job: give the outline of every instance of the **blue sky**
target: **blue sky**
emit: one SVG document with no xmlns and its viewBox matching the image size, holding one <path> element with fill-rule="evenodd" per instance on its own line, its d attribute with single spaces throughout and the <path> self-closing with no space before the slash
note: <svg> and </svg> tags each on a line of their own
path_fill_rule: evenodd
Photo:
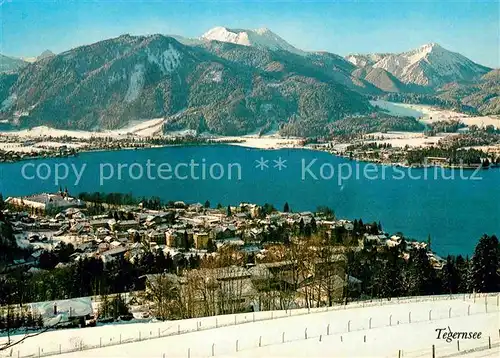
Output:
<svg viewBox="0 0 500 358">
<path fill-rule="evenodd" d="M 343 55 L 350 53 L 391 52 L 400 52 L 431 42 L 436 42 L 449 49 L 461 53 L 475 61 L 493 67 L 500 67 L 500 10 L 498 0 L 474 0 L 408 1 L 404 0 L 366 1 L 331 0 L 323 1 L 223 0 L 162 1 L 156 0 L 64 0 L 0 0 L 0 53 L 15 56 L 35 56 L 47 49 L 57 52 L 126 33 L 135 34 L 161 33 L 197 37 L 209 29 L 218 25 L 236 28 L 250 28 L 267 27 L 295 46 L 308 50 L 324 50 Z"/>
</svg>

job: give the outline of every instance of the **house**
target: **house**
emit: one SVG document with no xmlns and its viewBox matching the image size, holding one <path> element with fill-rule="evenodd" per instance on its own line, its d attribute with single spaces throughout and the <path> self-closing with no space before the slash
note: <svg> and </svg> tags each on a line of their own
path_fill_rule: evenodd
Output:
<svg viewBox="0 0 500 358">
<path fill-rule="evenodd" d="M 210 269 L 199 269 L 186 271 L 183 276 L 166 274 L 154 275 L 146 275 L 146 291 L 151 290 L 164 279 L 168 280 L 179 288 L 181 299 L 186 305 L 185 309 L 194 317 L 225 314 L 251 311 L 255 304 L 255 296 L 256 292 L 251 279 L 252 276 L 246 268 L 235 266 Z"/>
<path fill-rule="evenodd" d="M 109 220 L 110 219 L 104 218 L 106 219 L 100 219 L 90 220 L 90 225 L 94 231 L 98 229 L 99 228 L 104 228 L 108 229 L 110 228 L 108 224 Z"/>
<path fill-rule="evenodd" d="M 236 228 L 235 226 L 231 224 L 232 225 L 223 226 L 219 226 L 215 227 L 212 231 L 212 237 L 217 240 L 220 240 L 228 238 L 234 237 L 236 232 Z"/>
<path fill-rule="evenodd" d="M 139 222 L 135 220 L 125 220 L 121 221 L 118 221 L 116 224 L 116 230 L 126 231 L 130 229 L 138 229 L 139 227 Z"/>
<path fill-rule="evenodd" d="M 163 232 L 156 230 L 152 230 L 147 233 L 147 237 L 150 243 L 163 244 L 163 246 L 166 242 L 165 232 L 164 234 Z"/>
<path fill-rule="evenodd" d="M 203 249 L 207 249 L 208 244 L 209 240 L 209 234 L 205 232 L 196 232 L 194 233 L 193 234 L 193 239 L 195 248 L 199 250 Z"/>
<path fill-rule="evenodd" d="M 72 299 L 40 302 L 32 303 L 30 306 L 34 317 L 41 316 L 45 327 L 76 324 L 84 328 L 86 320 L 91 318 L 94 314 L 92 306 L 92 302 L 90 297 L 81 297 Z"/>
<path fill-rule="evenodd" d="M 19 206 L 23 206 L 37 209 L 36 208 L 44 210 L 52 209 L 84 207 L 86 203 L 79 199 L 68 196 L 68 194 L 63 192 L 59 192 L 57 193 L 46 193 L 38 194 L 30 196 L 22 197 L 10 197 L 6 199 L 6 203 Z"/>
<path fill-rule="evenodd" d="M 123 258 L 128 250 L 126 247 L 116 247 L 118 248 L 111 249 L 102 253 L 101 254 L 101 258 L 104 263 L 106 263 L 110 262 L 119 258 Z"/>
</svg>

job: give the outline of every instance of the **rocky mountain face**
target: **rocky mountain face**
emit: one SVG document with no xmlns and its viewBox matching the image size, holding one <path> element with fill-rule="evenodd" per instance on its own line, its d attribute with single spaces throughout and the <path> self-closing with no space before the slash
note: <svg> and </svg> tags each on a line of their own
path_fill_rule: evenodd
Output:
<svg viewBox="0 0 500 358">
<path fill-rule="evenodd" d="M 208 131 L 215 134 L 234 135 L 279 128 L 282 133 L 303 136 L 321 135 L 334 122 L 350 116 L 371 113 L 373 109 L 368 102 L 369 98 L 388 94 L 438 96 L 467 107 L 474 106 L 488 113 L 498 113 L 498 71 L 486 73 L 490 70 L 435 44 L 425 45 L 418 49 L 400 54 L 349 55 L 345 58 L 328 52 L 305 52 L 294 47 L 268 29 L 240 30 L 216 27 L 197 40 L 176 36 L 123 36 L 76 48 L 56 55 L 47 50 L 32 63 L 23 62 L 8 73 L 0 73 L 0 118 L 25 127 L 40 125 L 87 130 L 110 129 L 124 126 L 131 120 L 165 117 L 165 130 L 193 129 L 199 132 Z"/>
<path fill-rule="evenodd" d="M 491 69 L 476 63 L 457 53 L 447 50 L 435 43 L 431 43 L 422 46 L 414 50 L 397 54 L 348 55 L 346 59 L 357 66 L 366 69 L 366 73 L 370 73 L 372 69 L 376 68 L 384 70 L 399 80 L 403 84 L 411 86 L 410 90 L 418 90 L 422 91 L 439 88 L 441 86 L 453 82 L 468 82 L 476 80 L 486 73 Z M 369 81 L 378 87 L 378 82 Z"/>
</svg>

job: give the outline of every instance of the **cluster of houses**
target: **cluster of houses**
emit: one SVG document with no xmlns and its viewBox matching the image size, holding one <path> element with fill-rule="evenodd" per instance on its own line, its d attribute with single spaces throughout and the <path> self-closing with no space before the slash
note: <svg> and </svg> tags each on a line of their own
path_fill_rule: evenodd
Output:
<svg viewBox="0 0 500 358">
<path fill-rule="evenodd" d="M 332 260 L 314 262 L 310 269 L 311 275 L 297 277 L 297 262 L 282 260 L 270 260 L 268 247 L 273 244 L 271 234 L 283 226 L 296 227 L 311 224 L 322 228 L 324 233 L 332 235 L 336 228 L 349 234 L 356 228 L 352 221 L 327 218 L 323 215 L 310 212 L 293 213 L 289 212 L 274 212 L 264 215 L 258 205 L 244 203 L 228 209 L 213 209 L 200 204 L 187 204 L 179 202 L 165 210 L 150 210 L 138 205 L 126 207 L 122 205 L 117 212 L 111 209 L 108 215 L 89 216 L 84 202 L 69 196 L 66 191 L 53 194 L 42 194 L 21 198 L 7 198 L 8 203 L 24 206 L 28 211 L 16 210 L 4 210 L 3 214 L 8 217 L 13 226 L 19 246 L 32 246 L 33 252 L 29 258 L 14 262 L 14 267 L 26 267 L 27 271 L 37 271 L 38 259 L 43 250 L 60 250 L 63 243 L 72 243 L 75 249 L 70 258 L 74 262 L 86 257 L 99 257 L 106 264 L 118 258 L 125 258 L 133 262 L 149 251 L 162 251 L 176 262 L 182 259 L 187 259 L 193 255 L 214 255 L 223 248 L 228 246 L 238 252 L 254 254 L 257 259 L 243 267 L 203 268 L 188 270 L 181 275 L 168 274 L 169 279 L 177 285 L 184 296 L 190 298 L 190 316 L 211 315 L 244 310 L 283 309 L 299 306 L 337 302 L 342 299 L 346 285 L 353 291 L 361 282 L 345 273 L 346 258 L 343 246 L 339 245 Z M 376 234 L 366 233 L 361 237 L 355 250 L 360 250 L 367 245 L 381 249 L 401 245 L 404 239 L 397 235 L 390 236 L 378 229 Z M 59 213 L 53 216 L 29 214 L 29 208 L 47 208 L 48 204 L 59 207 Z M 425 248 L 426 243 L 405 240 L 404 258 L 408 259 L 412 248 Z M 210 291 L 210 281 L 217 283 L 216 287 L 224 291 L 212 296 L 213 300 L 208 306 L 206 292 L 200 291 L 200 287 Z M 295 296 L 304 298 L 304 302 L 291 301 L 280 293 L 287 287 L 294 287 Z M 442 268 L 444 261 L 429 250 L 429 259 L 436 269 Z M 146 289 L 153 290 L 159 275 L 146 275 Z M 226 292 L 238 292 L 235 298 L 221 302 Z M 191 284 L 202 277 L 202 285 L 196 284 L 197 289 L 193 291 Z M 322 277 L 320 281 L 315 280 L 315 274 Z M 275 296 L 269 298 L 270 292 L 275 292 Z M 58 263 L 57 268 L 68 264 Z M 66 314 L 75 315 L 75 310 Z"/>
<path fill-rule="evenodd" d="M 61 242 L 72 243 L 75 249 L 74 259 L 98 255 L 105 263 L 125 255 L 132 260 L 146 250 L 163 250 L 165 254 L 169 253 L 174 259 L 196 253 L 202 254 L 215 252 L 225 246 L 230 246 L 243 252 L 259 255 L 263 254 L 263 242 L 268 240 L 268 234 L 284 224 L 292 227 L 300 223 L 306 225 L 314 220 L 317 225 L 326 228 L 328 233 L 339 225 L 349 232 L 354 229 L 353 222 L 346 220 L 327 220 L 310 212 L 293 213 L 287 212 L 276 212 L 266 215 L 261 215 L 261 208 L 254 204 L 242 203 L 238 206 L 230 208 L 232 214 L 228 216 L 226 210 L 207 208 L 200 204 L 188 205 L 182 202 L 176 202 L 173 208 L 166 210 L 152 210 L 144 209 L 139 206 L 122 207 L 120 212 L 112 215 L 87 216 L 84 201 L 70 197 L 66 191 L 53 194 L 41 194 L 20 198 L 8 198 L 5 202 L 37 208 L 59 207 L 60 212 L 53 217 L 35 216 L 23 211 L 5 212 L 10 218 L 19 243 L 23 246 L 32 245 L 35 249 L 31 262 L 17 263 L 22 264 L 34 265 L 41 249 L 57 249 Z M 398 245 L 402 238 L 395 236 L 391 237 L 381 232 L 376 235 L 365 234 L 364 239 L 359 241 L 359 249 L 368 244 L 381 247 Z M 437 269 L 443 261 L 430 252 Z M 408 245 L 425 245 L 425 243 L 409 242 Z"/>
</svg>

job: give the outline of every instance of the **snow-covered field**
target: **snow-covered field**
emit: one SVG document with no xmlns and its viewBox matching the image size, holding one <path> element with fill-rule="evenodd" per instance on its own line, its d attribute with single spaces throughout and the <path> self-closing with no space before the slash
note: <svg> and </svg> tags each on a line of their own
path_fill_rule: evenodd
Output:
<svg viewBox="0 0 500 358">
<path fill-rule="evenodd" d="M 499 317 L 498 296 L 478 297 L 454 296 L 452 300 L 448 297 L 426 298 L 420 302 L 397 300 L 359 304 L 307 310 L 260 312 L 185 320 L 153 323 L 139 323 L 105 326 L 92 328 L 52 331 L 30 339 L 12 349 L 11 357 L 44 356 L 70 350 L 79 350 L 62 356 L 69 357 L 206 357 L 212 356 L 229 357 L 377 357 L 398 357 L 398 351 L 402 349 L 402 357 L 431 356 L 432 345 L 435 345 L 436 357 L 448 356 L 459 352 L 456 341 L 450 343 L 437 339 L 437 328 L 449 328 L 453 331 L 475 331 L 482 332 L 481 340 L 460 340 L 461 351 L 488 345 L 488 336 L 498 354 L 499 330 Z M 482 351 L 474 353 L 488 354 L 492 351 Z"/>
<path fill-rule="evenodd" d="M 92 137 L 106 137 L 121 138 L 128 135 L 143 136 L 150 136 L 160 131 L 165 120 L 162 118 L 132 122 L 127 126 L 118 130 L 98 131 L 63 130 L 51 128 L 46 126 L 42 126 L 16 131 L 2 132 L 2 134 L 14 136 L 15 135 L 24 138 L 54 137 L 71 137 L 83 139 L 89 139 Z"/>
<path fill-rule="evenodd" d="M 277 135 L 269 135 L 260 137 L 256 135 L 248 135 L 244 136 L 222 137 L 220 139 L 225 141 L 230 140 L 238 140 L 242 142 L 231 143 L 229 144 L 240 146 L 261 149 L 276 149 L 285 148 L 302 147 L 301 143 L 300 145 L 301 140 L 297 138 L 284 138 Z"/>
<path fill-rule="evenodd" d="M 429 123 L 446 120 L 458 120 L 467 125 L 467 126 L 476 125 L 479 127 L 490 125 L 500 128 L 500 116 L 472 116 L 462 113 L 449 110 L 440 109 L 432 106 L 426 105 L 414 104 L 396 103 L 380 100 L 375 101 L 370 101 L 371 105 L 376 105 L 384 109 L 388 110 L 391 114 L 399 116 L 411 116 L 418 119 L 424 123 Z"/>
<path fill-rule="evenodd" d="M 382 144 L 386 143 L 398 148 L 404 148 L 405 146 L 414 147 L 423 147 L 428 146 L 435 145 L 442 139 L 450 135 L 454 135 L 451 133 L 445 133 L 430 137 L 423 133 L 409 132 L 389 132 L 385 133 L 379 132 L 374 133 L 370 133 L 369 136 L 377 139 L 374 141 L 378 144 Z M 365 140 L 365 142 L 371 142 L 371 140 Z"/>
</svg>

